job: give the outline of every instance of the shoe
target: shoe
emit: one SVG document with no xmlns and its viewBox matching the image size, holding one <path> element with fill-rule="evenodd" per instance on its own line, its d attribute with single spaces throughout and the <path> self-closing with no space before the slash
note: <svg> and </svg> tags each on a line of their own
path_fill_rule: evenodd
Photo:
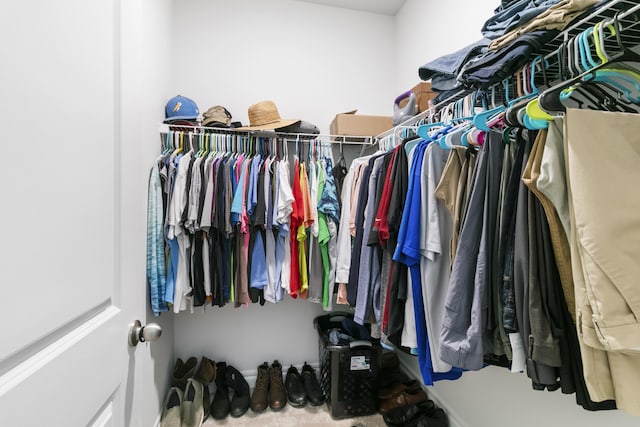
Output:
<svg viewBox="0 0 640 427">
<path fill-rule="evenodd" d="M 201 359 L 200 363 L 195 372 L 194 377 L 197 380 L 202 384 L 206 386 L 210 384 L 215 380 L 216 374 L 216 363 L 212 360 L 207 358 L 204 355 Z"/>
<path fill-rule="evenodd" d="M 225 382 L 228 386 L 234 390 L 233 397 L 230 403 L 230 413 L 232 417 L 239 417 L 245 414 L 249 408 L 250 402 L 250 389 L 248 383 L 239 371 L 235 367 L 228 365 L 226 369 Z"/>
<path fill-rule="evenodd" d="M 163 405 L 160 427 L 181 427 L 181 411 L 183 396 L 182 391 L 176 387 L 171 387 L 166 396 Z"/>
<path fill-rule="evenodd" d="M 282 409 L 286 405 L 287 399 L 287 395 L 285 387 L 283 383 L 282 374 L 282 366 L 276 359 L 272 364 L 269 370 L 269 404 L 272 410 L 277 411 Z"/>
<path fill-rule="evenodd" d="M 425 416 L 431 416 L 436 410 L 434 402 L 428 399 L 427 401 L 405 407 L 399 407 L 394 409 L 383 415 L 383 420 L 388 427 L 396 427 L 417 426 L 420 419 Z"/>
<path fill-rule="evenodd" d="M 384 415 L 394 409 L 417 404 L 426 401 L 427 397 L 425 391 L 421 388 L 414 390 L 405 390 L 393 397 L 385 400 L 380 403 L 379 412 Z"/>
<path fill-rule="evenodd" d="M 288 398 L 288 401 L 291 406 L 299 408 L 306 406 L 307 401 L 305 387 L 299 372 L 295 366 L 291 365 L 286 374 L 285 383 L 285 387 Z"/>
<path fill-rule="evenodd" d="M 230 412 L 230 403 L 228 387 L 225 381 L 227 367 L 225 362 L 219 362 L 216 364 L 217 372 L 215 382 L 216 386 L 216 390 L 210 406 L 210 412 L 212 417 L 217 420 L 221 420 L 227 417 Z"/>
<path fill-rule="evenodd" d="M 430 414 L 424 414 L 418 423 L 417 427 L 449 427 L 448 417 L 445 412 L 442 408 L 437 408 Z"/>
<path fill-rule="evenodd" d="M 322 389 L 318 381 L 316 374 L 314 370 L 310 365 L 305 362 L 302 369 L 301 373 L 306 393 L 307 399 L 312 406 L 317 406 L 322 404 L 325 400 L 324 394 Z"/>
<path fill-rule="evenodd" d="M 191 357 L 184 363 L 179 357 L 177 360 L 174 369 L 172 373 L 171 382 L 171 386 L 180 388 L 183 392 L 185 390 L 188 379 L 194 376 L 198 361 L 196 357 Z"/>
<path fill-rule="evenodd" d="M 210 398 L 209 385 L 216 379 L 216 362 L 204 356 L 202 356 L 202 357 L 193 377 L 203 385 L 203 397 L 204 417 L 205 421 L 209 417 L 210 411 Z"/>
<path fill-rule="evenodd" d="M 204 385 L 203 383 L 203 401 L 204 415 L 202 419 L 207 420 L 210 414 L 210 407 L 211 401 L 210 394 L 209 385 Z"/>
<path fill-rule="evenodd" d="M 269 374 L 269 366 L 267 362 L 265 362 L 257 368 L 257 377 L 250 403 L 250 407 L 252 411 L 257 413 L 262 412 L 268 407 Z"/>
<path fill-rule="evenodd" d="M 395 383 L 388 387 L 378 391 L 378 398 L 382 400 L 390 399 L 405 390 L 416 390 L 421 387 L 420 383 L 416 379 L 412 379 L 408 381 L 401 383 Z"/>
<path fill-rule="evenodd" d="M 181 427 L 201 427 L 204 420 L 203 395 L 203 385 L 195 379 L 189 379 L 187 382 L 186 388 L 184 393 L 181 414 Z"/>
</svg>

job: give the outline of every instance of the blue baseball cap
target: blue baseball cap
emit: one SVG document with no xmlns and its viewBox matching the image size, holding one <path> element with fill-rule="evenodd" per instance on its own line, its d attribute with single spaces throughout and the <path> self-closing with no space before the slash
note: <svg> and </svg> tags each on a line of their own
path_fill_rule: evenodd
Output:
<svg viewBox="0 0 640 427">
<path fill-rule="evenodd" d="M 168 101 L 165 107 L 165 123 L 180 120 L 197 120 L 199 114 L 199 110 L 197 104 L 189 98 L 179 95 L 177 95 Z"/>
</svg>

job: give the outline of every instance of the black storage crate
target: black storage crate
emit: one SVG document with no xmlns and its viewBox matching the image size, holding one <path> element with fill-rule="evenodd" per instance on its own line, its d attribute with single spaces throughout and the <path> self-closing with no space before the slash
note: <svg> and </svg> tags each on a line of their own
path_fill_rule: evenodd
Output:
<svg viewBox="0 0 640 427">
<path fill-rule="evenodd" d="M 314 325 L 319 335 L 320 375 L 320 381 L 332 418 L 337 419 L 374 414 L 377 410 L 376 402 L 377 396 L 377 380 L 381 357 L 381 348 L 379 340 L 355 341 L 348 344 L 335 345 L 330 343 L 328 337 L 328 331 L 334 328 L 340 329 L 342 319 L 346 317 L 352 318 L 352 314 L 344 313 L 333 313 L 314 318 Z"/>
</svg>

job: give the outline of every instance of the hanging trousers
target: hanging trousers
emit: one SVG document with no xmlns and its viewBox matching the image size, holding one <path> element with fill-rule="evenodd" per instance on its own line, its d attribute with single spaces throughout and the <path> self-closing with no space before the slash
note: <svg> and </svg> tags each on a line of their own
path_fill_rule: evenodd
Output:
<svg viewBox="0 0 640 427">
<path fill-rule="evenodd" d="M 575 290 L 577 330 L 583 358 L 585 378 L 590 395 L 595 401 L 615 398 L 618 409 L 640 416 L 640 264 L 638 260 L 640 249 L 640 191 L 636 188 L 640 180 L 640 142 L 637 137 L 640 126 L 640 115 L 624 113 L 568 109 L 565 122 L 565 147 L 571 223 L 570 247 Z"/>
</svg>

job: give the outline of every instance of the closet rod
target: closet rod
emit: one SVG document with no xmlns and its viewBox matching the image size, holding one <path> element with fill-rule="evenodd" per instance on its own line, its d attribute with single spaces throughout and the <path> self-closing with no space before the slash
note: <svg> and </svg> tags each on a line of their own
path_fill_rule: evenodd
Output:
<svg viewBox="0 0 640 427">
<path fill-rule="evenodd" d="M 411 117 L 395 126 L 394 127 L 379 134 L 375 138 L 376 142 L 384 138 L 393 134 L 397 129 L 397 128 L 410 126 L 429 116 L 434 114 L 441 107 L 457 100 L 473 92 L 473 90 L 461 89 L 460 91 L 444 100 L 432 106 L 426 110 Z"/>
<path fill-rule="evenodd" d="M 303 140 L 326 139 L 330 140 L 322 142 L 336 143 L 347 145 L 374 145 L 376 142 L 373 136 L 343 135 L 321 134 L 295 133 L 290 133 L 270 131 L 265 130 L 261 131 L 249 130 L 239 130 L 232 128 L 222 128 L 194 125 L 183 125 L 161 124 L 159 128 L 160 133 L 168 133 L 173 128 L 201 130 L 210 130 L 214 131 L 213 133 L 247 136 L 263 137 L 267 138 L 272 137 L 288 138 L 291 142 L 295 142 L 296 138 Z"/>
</svg>

